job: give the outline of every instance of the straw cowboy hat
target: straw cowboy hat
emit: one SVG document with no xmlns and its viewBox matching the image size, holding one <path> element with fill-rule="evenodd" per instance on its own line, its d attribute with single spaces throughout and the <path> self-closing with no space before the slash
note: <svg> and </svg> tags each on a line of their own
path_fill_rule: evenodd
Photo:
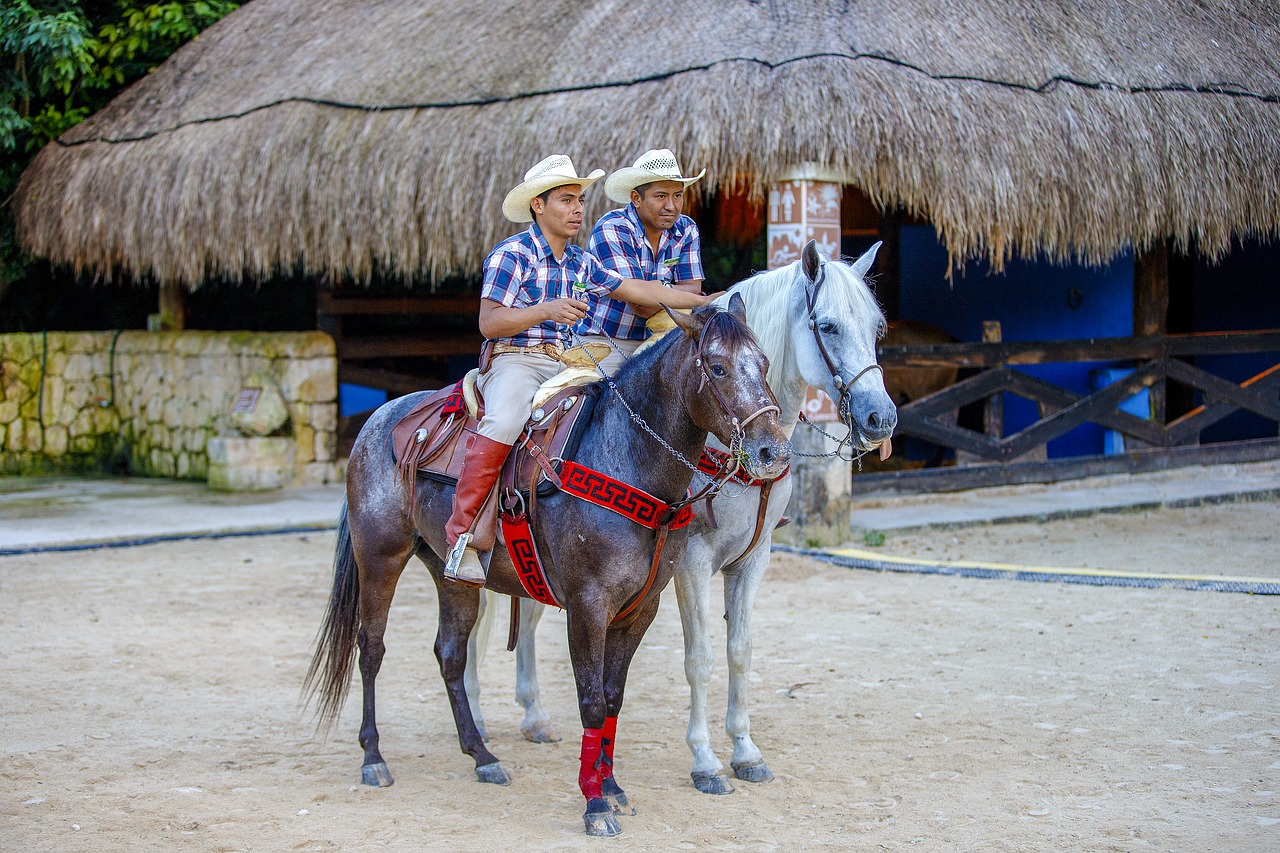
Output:
<svg viewBox="0 0 1280 853">
<path fill-rule="evenodd" d="M 680 182 L 685 188 L 699 180 L 705 175 L 705 168 L 695 176 L 683 176 L 675 155 L 668 149 L 653 149 L 644 153 L 632 167 L 620 169 L 612 173 L 606 181 L 605 192 L 608 198 L 618 203 L 625 204 L 630 202 L 630 192 L 638 186 L 657 181 L 671 181 Z"/>
<path fill-rule="evenodd" d="M 509 192 L 504 200 L 502 208 L 504 216 L 512 222 L 523 223 L 534 221 L 530 209 L 530 203 L 533 198 L 551 189 L 566 185 L 579 185 L 583 190 L 604 175 L 604 171 L 598 168 L 585 176 L 579 176 L 570 158 L 566 155 L 557 154 L 547 157 L 528 170 L 524 176 L 524 181 Z"/>
</svg>

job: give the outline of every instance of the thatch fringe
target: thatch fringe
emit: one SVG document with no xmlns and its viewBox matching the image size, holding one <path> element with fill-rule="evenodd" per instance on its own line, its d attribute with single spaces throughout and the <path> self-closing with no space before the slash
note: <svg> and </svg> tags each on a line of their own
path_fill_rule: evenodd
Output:
<svg viewBox="0 0 1280 853">
<path fill-rule="evenodd" d="M 413 278 L 476 270 L 488 249 L 517 228 L 500 217 L 500 198 L 529 165 L 552 151 L 572 154 L 580 169 L 621 167 L 647 147 L 672 147 L 687 168 L 709 168 L 702 192 L 744 188 L 755 194 L 800 162 L 835 171 L 883 206 L 901 206 L 933 221 L 954 258 L 986 256 L 997 266 L 1017 254 L 1096 263 L 1168 239 L 1217 257 L 1236 239 L 1280 234 L 1280 12 L 1275 2 L 1226 2 L 1211 16 L 1199 2 L 1056 2 L 1017 8 L 994 2 L 757 3 L 744 0 L 557 2 L 255 0 L 214 27 L 86 122 L 43 150 L 24 176 L 15 203 L 21 238 L 34 253 L 106 276 L 123 273 L 197 285 L 208 276 L 258 279 L 284 267 L 367 280 L 376 270 Z M 590 217 L 608 208 L 602 192 L 588 192 Z"/>
</svg>

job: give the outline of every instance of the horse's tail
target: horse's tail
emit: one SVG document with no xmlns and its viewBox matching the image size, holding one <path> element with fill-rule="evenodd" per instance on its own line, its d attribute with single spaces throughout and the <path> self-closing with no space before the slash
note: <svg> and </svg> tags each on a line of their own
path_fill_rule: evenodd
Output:
<svg viewBox="0 0 1280 853">
<path fill-rule="evenodd" d="M 303 702 L 317 701 L 316 714 L 319 729 L 327 729 L 333 726 L 345 700 L 356 655 L 359 626 L 359 576 L 351 540 L 347 504 L 344 498 L 339 517 L 334 563 L 334 577 L 326 615 L 317 635 L 315 650 L 303 684 Z"/>
</svg>

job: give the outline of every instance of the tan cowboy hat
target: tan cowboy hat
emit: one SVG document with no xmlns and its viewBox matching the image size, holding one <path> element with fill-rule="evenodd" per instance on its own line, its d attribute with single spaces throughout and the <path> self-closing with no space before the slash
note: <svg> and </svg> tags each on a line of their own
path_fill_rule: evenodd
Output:
<svg viewBox="0 0 1280 853">
<path fill-rule="evenodd" d="M 685 188 L 699 180 L 705 175 L 705 168 L 695 176 L 683 176 L 677 160 L 672 151 L 668 149 L 653 149 L 644 153 L 632 167 L 619 169 L 611 174 L 606 182 L 605 191 L 608 198 L 620 204 L 629 203 L 631 191 L 638 186 L 657 181 L 671 181 L 680 182 Z"/>
<path fill-rule="evenodd" d="M 533 198 L 551 189 L 566 185 L 579 185 L 584 189 L 604 175 L 604 171 L 598 168 L 585 176 L 579 176 L 570 158 L 566 155 L 556 154 L 544 159 L 525 172 L 524 181 L 509 192 L 504 200 L 502 209 L 505 217 L 512 222 L 523 223 L 534 221 L 530 211 L 530 203 Z"/>
</svg>

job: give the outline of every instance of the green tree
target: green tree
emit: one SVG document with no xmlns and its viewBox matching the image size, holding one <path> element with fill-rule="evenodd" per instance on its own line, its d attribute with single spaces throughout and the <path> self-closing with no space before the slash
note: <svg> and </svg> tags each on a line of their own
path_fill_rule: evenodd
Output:
<svg viewBox="0 0 1280 853">
<path fill-rule="evenodd" d="M 165 3 L 147 3 L 136 0 L 0 0 L 0 302 L 4 301 L 9 285 L 25 276 L 31 262 L 15 241 L 10 202 L 21 172 L 41 148 L 105 104 L 121 90 L 156 67 L 183 44 L 239 6 L 225 0 L 177 0 Z"/>
</svg>

